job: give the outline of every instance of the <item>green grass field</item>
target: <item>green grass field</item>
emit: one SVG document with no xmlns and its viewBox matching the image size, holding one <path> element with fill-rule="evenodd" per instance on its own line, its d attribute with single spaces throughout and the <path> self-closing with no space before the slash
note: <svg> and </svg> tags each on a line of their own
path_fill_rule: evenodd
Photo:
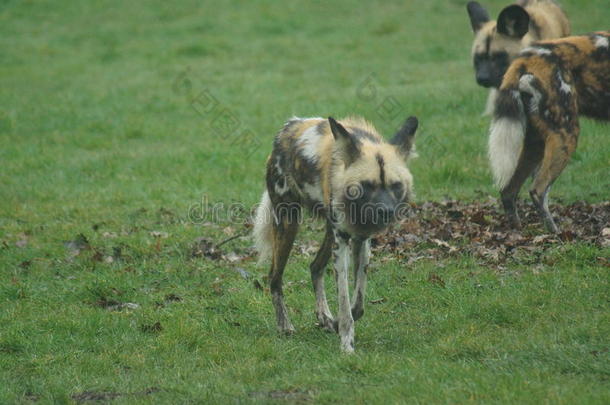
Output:
<svg viewBox="0 0 610 405">
<path fill-rule="evenodd" d="M 269 293 L 256 287 L 267 271 L 250 260 L 238 261 L 252 246 L 248 237 L 231 240 L 221 248 L 238 256 L 235 261 L 192 257 L 191 246 L 199 236 L 218 242 L 245 231 L 229 214 L 242 219 L 263 191 L 264 164 L 274 135 L 289 116 L 363 115 L 389 136 L 408 115 L 418 115 L 421 125 L 417 140 L 420 157 L 410 163 L 419 202 L 448 197 L 469 200 L 495 196 L 486 159 L 488 118 L 481 117 L 487 93 L 475 84 L 469 55 L 472 37 L 464 1 L 276 2 L 272 1 L 210 2 L 29 1 L 3 0 L 0 9 L 0 403 L 276 403 L 610 403 L 610 320 L 607 250 L 576 241 L 549 250 L 541 260 L 508 260 L 504 266 L 490 266 L 470 256 L 419 261 L 412 265 L 388 254 L 373 257 L 366 314 L 356 327 L 356 355 L 339 355 L 339 338 L 316 328 L 307 253 L 294 254 L 285 277 L 287 302 L 297 333 L 289 339 L 277 336 Z M 599 202 L 610 200 L 608 125 L 582 119 L 580 146 L 550 194 L 554 200 Z M 605 0 L 562 0 L 576 34 L 609 28 L 610 11 Z M 200 218 L 201 205 L 225 204 L 218 218 Z M 506 1 L 485 1 L 494 17 Z M 302 245 L 322 234 L 302 233 Z M 431 273 L 443 278 L 443 284 L 429 282 Z M 328 275 L 329 296 L 334 297 L 334 281 Z"/>
</svg>

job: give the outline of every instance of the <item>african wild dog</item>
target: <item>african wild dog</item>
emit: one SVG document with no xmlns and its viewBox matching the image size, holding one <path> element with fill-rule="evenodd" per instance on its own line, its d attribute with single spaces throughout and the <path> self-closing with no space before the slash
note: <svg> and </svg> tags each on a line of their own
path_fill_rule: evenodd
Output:
<svg viewBox="0 0 610 405">
<path fill-rule="evenodd" d="M 497 21 L 490 20 L 488 13 L 478 2 L 472 1 L 467 4 L 467 9 L 475 37 L 472 48 L 472 54 L 477 84 L 487 88 L 491 87 L 484 115 L 492 114 L 493 103 L 504 74 L 509 65 L 518 55 L 520 50 L 528 46 L 534 41 L 559 38 L 570 35 L 570 26 L 567 17 L 558 5 L 553 0 L 520 0 L 515 4 L 507 6 L 500 12 Z"/>
<path fill-rule="evenodd" d="M 541 215 L 548 230 L 552 232 L 559 232 L 548 209 L 547 194 L 551 185 L 563 170 L 576 147 L 579 134 L 579 114 L 602 120 L 610 120 L 610 52 L 609 48 L 610 32 L 598 32 L 592 34 L 539 42 L 523 50 L 520 55 L 510 66 L 505 75 L 496 100 L 489 140 L 489 157 L 496 183 L 501 190 L 501 199 L 510 224 L 514 228 L 520 228 L 520 221 L 515 206 L 519 190 L 528 176 L 535 173 L 530 194 Z"/>
<path fill-rule="evenodd" d="M 271 258 L 270 286 L 279 332 L 290 333 L 295 331 L 289 319 L 282 292 L 282 276 L 301 219 L 301 208 L 305 207 L 316 216 L 326 219 L 326 233 L 320 248 L 310 267 L 316 302 L 316 314 L 320 326 L 339 333 L 343 352 L 354 352 L 354 322 L 363 315 L 364 298 L 370 251 L 370 236 L 382 230 L 403 213 L 412 194 L 412 176 L 404 162 L 412 151 L 414 135 L 418 124 L 416 117 L 410 117 L 389 143 L 385 142 L 372 125 L 360 118 L 349 118 L 338 122 L 331 118 L 293 118 L 286 123 L 275 139 L 273 149 L 267 163 L 266 188 L 257 211 L 253 233 L 261 259 Z M 333 253 L 338 295 L 338 321 L 334 320 L 327 302 L 324 285 L 324 271 Z M 350 306 L 348 282 L 350 256 L 354 263 L 355 286 Z"/>
</svg>

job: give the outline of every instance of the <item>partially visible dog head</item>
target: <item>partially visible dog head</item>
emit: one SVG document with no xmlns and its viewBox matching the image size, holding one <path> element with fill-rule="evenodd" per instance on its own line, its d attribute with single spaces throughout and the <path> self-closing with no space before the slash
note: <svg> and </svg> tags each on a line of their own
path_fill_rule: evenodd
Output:
<svg viewBox="0 0 610 405">
<path fill-rule="evenodd" d="M 379 231 L 404 214 L 408 202 L 412 195 L 412 176 L 406 165 L 406 160 L 413 151 L 413 142 L 418 123 L 416 117 L 409 117 L 390 142 L 386 142 L 370 127 L 359 125 L 351 125 L 347 119 L 343 125 L 329 117 L 330 126 L 335 142 L 334 150 L 336 161 L 343 162 L 343 168 L 333 172 L 333 196 L 339 200 L 334 202 L 342 207 L 346 225 L 351 233 L 365 237 Z"/>
<path fill-rule="evenodd" d="M 472 53 L 477 83 L 484 87 L 499 87 L 502 81 L 503 76 L 513 59 L 517 57 L 522 48 L 526 45 L 523 41 L 524 37 L 529 31 L 530 17 L 527 11 L 522 7 L 516 4 L 508 6 L 501 11 L 496 21 L 490 20 L 488 12 L 476 1 L 471 1 L 466 5 L 475 37 L 472 48 Z"/>
</svg>

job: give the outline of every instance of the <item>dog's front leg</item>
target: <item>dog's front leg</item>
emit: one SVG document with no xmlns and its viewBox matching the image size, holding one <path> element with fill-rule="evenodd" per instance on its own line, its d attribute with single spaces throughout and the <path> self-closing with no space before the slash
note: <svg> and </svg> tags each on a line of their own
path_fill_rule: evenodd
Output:
<svg viewBox="0 0 610 405">
<path fill-rule="evenodd" d="M 495 101 L 498 95 L 498 91 L 497 89 L 492 87 L 489 92 L 488 97 L 486 103 L 485 109 L 482 115 L 485 116 L 492 116 L 494 112 L 494 108 Z"/>
<path fill-rule="evenodd" d="M 354 265 L 354 282 L 355 284 L 352 299 L 352 307 L 351 311 L 354 321 L 360 319 L 364 313 L 364 303 L 367 278 L 367 270 L 370 258 L 370 239 L 361 240 L 353 239 L 352 242 L 352 254 Z"/>
<path fill-rule="evenodd" d="M 349 236 L 339 231 L 335 231 L 335 236 L 336 246 L 333 251 L 335 271 L 337 280 L 338 302 L 338 331 L 340 336 L 342 352 L 351 353 L 354 351 L 354 321 L 352 315 L 349 295 L 348 276 L 350 259 Z"/>
<path fill-rule="evenodd" d="M 336 324 L 329 308 L 326 296 L 324 281 L 324 277 L 325 269 L 331 256 L 335 237 L 331 226 L 329 225 L 321 246 L 314 260 L 310 265 L 312 281 L 316 299 L 316 315 L 320 326 L 332 332 L 336 331 Z"/>
</svg>

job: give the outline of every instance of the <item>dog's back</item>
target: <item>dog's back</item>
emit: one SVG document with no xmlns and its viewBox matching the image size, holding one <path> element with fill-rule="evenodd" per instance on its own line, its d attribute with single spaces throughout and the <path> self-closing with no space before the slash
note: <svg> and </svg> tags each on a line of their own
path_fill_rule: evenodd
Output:
<svg viewBox="0 0 610 405">
<path fill-rule="evenodd" d="M 525 101 L 524 112 L 530 119 L 538 117 L 547 121 L 562 120 L 560 110 L 570 109 L 566 99 L 573 98 L 577 106 L 577 113 L 597 119 L 606 120 L 610 119 L 610 32 L 598 32 L 590 34 L 536 42 L 521 51 L 520 56 L 511 64 L 504 77 L 500 90 L 504 98 L 515 98 L 515 92 L 519 92 L 521 99 Z M 504 103 L 499 102 L 496 116 L 502 115 Z"/>
<path fill-rule="evenodd" d="M 269 187 L 276 191 L 278 201 L 298 201 L 306 207 L 311 209 L 318 205 L 328 206 L 330 202 L 331 188 L 330 184 L 334 149 L 335 144 L 328 120 L 320 118 L 295 118 L 287 122 L 275 138 L 273 149 L 268 165 L 267 179 Z M 365 120 L 359 117 L 349 117 L 341 120 L 342 125 L 346 128 L 364 144 L 368 143 L 381 144 L 383 140 L 374 127 Z"/>
</svg>

